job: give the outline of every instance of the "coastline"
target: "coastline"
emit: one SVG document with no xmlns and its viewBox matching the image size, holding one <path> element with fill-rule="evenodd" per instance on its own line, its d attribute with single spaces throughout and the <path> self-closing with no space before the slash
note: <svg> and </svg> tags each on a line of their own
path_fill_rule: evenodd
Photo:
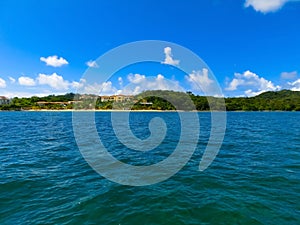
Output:
<svg viewBox="0 0 300 225">
<path fill-rule="evenodd" d="M 228 110 L 224 111 L 214 110 L 200 110 L 202 111 L 194 110 L 190 111 L 178 110 L 131 110 L 125 109 L 127 110 L 113 109 L 78 109 L 80 110 L 72 109 L 53 109 L 55 110 L 47 109 L 37 109 L 39 110 L 34 109 L 31 109 L 27 110 L 0 110 L 0 114 L 2 112 L 199 112 L 197 113 L 201 112 L 205 113 L 210 112 L 231 112 L 235 113 L 246 112 L 297 112 L 299 111 L 291 110 L 270 110 L 252 111 L 240 110 L 232 111 Z"/>
<path fill-rule="evenodd" d="M 89 109 L 82 109 L 78 110 L 74 109 L 56 109 L 52 110 L 50 109 L 41 109 L 37 110 L 33 109 L 28 109 L 30 110 L 0 110 L 0 112 L 180 112 L 178 111 L 183 112 L 185 111 L 177 110 L 128 110 L 110 109 Z M 190 112 L 192 112 L 191 110 Z"/>
</svg>

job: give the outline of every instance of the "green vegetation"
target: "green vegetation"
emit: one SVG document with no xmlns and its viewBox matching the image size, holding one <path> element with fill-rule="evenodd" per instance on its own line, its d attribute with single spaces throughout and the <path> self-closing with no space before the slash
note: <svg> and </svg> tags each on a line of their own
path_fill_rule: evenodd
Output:
<svg viewBox="0 0 300 225">
<path fill-rule="evenodd" d="M 110 101 L 102 102 L 98 96 L 92 95 L 77 95 L 70 93 L 63 95 L 50 95 L 46 97 L 38 97 L 34 96 L 29 98 L 13 98 L 8 105 L 0 105 L 0 110 L 39 110 L 46 109 L 55 110 L 74 109 L 118 109 L 122 110 L 126 109 L 139 110 L 176 110 L 192 110 L 207 111 L 212 109 L 215 110 L 224 110 L 224 101 L 222 98 L 199 96 L 189 92 L 185 93 L 181 92 L 155 90 L 157 91 L 146 91 L 137 95 L 129 102 L 114 102 Z M 261 111 L 268 110 L 273 111 L 277 110 L 284 111 L 300 111 L 300 92 L 287 90 L 284 90 L 276 92 L 266 92 L 254 97 L 237 97 L 225 98 L 226 111 Z"/>
<path fill-rule="evenodd" d="M 146 91 L 136 96 L 137 100 L 138 100 L 136 104 L 134 105 L 133 109 L 158 110 L 193 110 L 193 102 L 192 102 L 190 97 L 186 93 L 180 92 L 168 91 L 157 90 L 153 91 Z"/>
<path fill-rule="evenodd" d="M 239 97 L 225 98 L 225 102 L 226 110 L 231 111 L 263 111 L 267 110 L 272 111 L 300 111 L 300 92 L 287 90 L 284 90 L 276 92 L 266 92 L 254 97 Z M 177 110 L 189 110 L 189 104 L 185 104 L 187 95 L 183 93 L 170 91 L 147 91 L 142 93 L 137 96 L 138 98 L 142 98 L 148 102 L 152 102 L 154 104 L 151 106 L 143 106 L 143 109 L 152 109 L 171 110 L 176 108 L 169 102 L 174 102 L 178 104 Z M 220 110 L 224 110 L 224 103 L 222 98 L 208 97 L 195 95 L 191 92 L 187 92 L 193 102 L 195 106 L 197 111 Z M 168 102 L 158 97 L 152 97 L 154 96 L 162 96 L 170 101 Z M 152 96 L 150 97 L 142 97 L 144 96 Z"/>
<path fill-rule="evenodd" d="M 261 94 L 257 96 L 249 98 L 242 97 L 238 98 L 226 98 L 226 107 L 228 111 L 234 111 L 238 110 L 249 111 L 261 111 L 266 110 L 273 111 L 277 110 L 282 111 L 300 111 L 300 92 L 287 90 L 281 90 L 283 91 L 273 92 L 269 91 Z"/>
</svg>

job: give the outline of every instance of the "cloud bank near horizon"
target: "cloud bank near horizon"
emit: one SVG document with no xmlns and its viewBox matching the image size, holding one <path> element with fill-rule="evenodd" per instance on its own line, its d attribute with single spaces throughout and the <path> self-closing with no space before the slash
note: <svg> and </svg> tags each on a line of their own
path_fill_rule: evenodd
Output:
<svg viewBox="0 0 300 225">
<path fill-rule="evenodd" d="M 219 86 L 215 82 L 209 75 L 209 70 L 203 67 L 202 70 L 194 70 L 179 80 L 174 74 L 170 80 L 162 73 L 158 73 L 154 76 L 149 76 L 139 73 L 130 73 L 121 77 L 117 77 L 116 81 L 110 80 L 103 82 L 90 84 L 84 79 L 70 81 L 59 74 L 55 72 L 49 73 L 39 73 L 34 77 L 22 75 L 17 78 L 8 75 L 7 79 L 0 77 L 0 94 L 9 97 L 18 97 L 41 96 L 52 94 L 63 94 L 69 92 L 91 94 L 111 95 L 114 94 L 128 94 L 135 95 L 146 90 L 162 90 L 185 91 L 191 91 L 198 94 L 217 96 L 213 93 L 220 93 L 214 89 Z M 285 88 L 296 91 L 300 91 L 300 80 L 297 71 L 287 72 L 281 72 L 280 77 L 285 84 L 279 85 L 249 70 L 240 73 L 236 72 L 231 79 L 228 78 L 226 83 L 223 87 L 223 96 L 254 96 L 267 91 L 278 91 Z M 41 61 L 45 61 L 47 65 L 54 67 L 58 67 L 69 64 L 64 58 L 55 56 L 50 56 L 46 58 L 42 57 Z M 177 66 L 181 60 L 173 58 L 172 49 L 166 46 L 163 50 L 165 58 L 162 64 Z M 89 67 L 98 68 L 96 61 L 91 60 L 85 63 Z"/>
<path fill-rule="evenodd" d="M 276 86 L 273 82 L 261 77 L 254 73 L 248 70 L 241 74 L 242 73 L 236 73 L 234 74 L 234 78 L 230 81 L 225 89 L 225 90 L 229 91 L 233 91 L 238 90 L 238 88 L 243 91 L 245 96 L 254 96 L 262 93 L 268 91 L 277 91 L 281 89 L 281 86 L 277 85 Z"/>
<path fill-rule="evenodd" d="M 9 97 L 18 97 L 45 96 L 51 94 L 61 94 L 80 91 L 79 93 L 108 95 L 117 94 L 130 94 L 135 95 L 146 90 L 162 90 L 185 91 L 211 93 L 214 81 L 209 78 L 207 69 L 204 68 L 202 71 L 193 71 L 184 78 L 185 82 L 180 82 L 174 78 L 171 80 L 167 79 L 162 73 L 151 77 L 144 74 L 135 73 L 131 73 L 124 77 L 118 77 L 117 82 L 108 81 L 100 83 L 87 84 L 83 78 L 78 81 L 70 81 L 57 73 L 47 74 L 40 73 L 34 78 L 27 76 L 21 76 L 17 78 L 8 77 L 7 80 L 0 78 L 0 94 Z M 248 70 L 242 73 L 234 73 L 233 79 L 228 79 L 223 89 L 224 96 L 240 96 L 251 97 L 267 91 L 278 91 L 283 89 L 287 89 L 295 91 L 300 91 L 300 79 L 296 71 L 290 72 L 283 72 L 281 75 L 286 83 L 279 85 L 251 71 Z M 15 87 L 15 91 L 6 90 L 13 86 Z"/>
</svg>

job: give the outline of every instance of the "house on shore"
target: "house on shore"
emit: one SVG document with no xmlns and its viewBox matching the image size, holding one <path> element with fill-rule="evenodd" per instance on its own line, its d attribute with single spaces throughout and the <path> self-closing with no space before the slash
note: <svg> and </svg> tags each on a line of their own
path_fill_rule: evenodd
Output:
<svg viewBox="0 0 300 225">
<path fill-rule="evenodd" d="M 76 103 L 81 102 L 83 101 L 76 101 L 60 102 L 51 102 L 43 101 L 39 101 L 35 103 L 37 103 L 37 105 L 41 106 L 52 105 L 56 105 L 65 106 Z"/>
<path fill-rule="evenodd" d="M 122 94 L 118 95 L 104 96 L 100 96 L 101 102 L 106 102 L 110 101 L 119 102 L 128 102 L 133 100 L 134 98 L 134 96 L 132 95 L 120 95 Z"/>
<path fill-rule="evenodd" d="M 5 105 L 10 103 L 10 99 L 4 96 L 0 96 L 0 105 Z"/>
</svg>

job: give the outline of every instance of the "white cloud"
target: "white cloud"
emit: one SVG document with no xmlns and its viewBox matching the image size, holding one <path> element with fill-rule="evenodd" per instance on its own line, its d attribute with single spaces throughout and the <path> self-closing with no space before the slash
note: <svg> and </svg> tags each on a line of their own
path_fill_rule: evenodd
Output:
<svg viewBox="0 0 300 225">
<path fill-rule="evenodd" d="M 55 92 L 48 90 L 34 90 L 36 91 L 31 90 L 27 91 L 28 90 L 7 90 L 3 92 L 0 91 L 0 95 L 5 96 L 9 98 L 20 97 L 30 97 L 35 96 L 42 97 L 50 95 L 62 95 L 66 93 L 64 92 Z"/>
<path fill-rule="evenodd" d="M 80 79 L 80 81 L 74 81 L 70 82 L 70 81 L 64 79 L 63 76 L 59 75 L 56 73 L 48 74 L 44 74 L 40 73 L 36 79 L 37 83 L 40 85 L 47 85 L 56 90 L 63 91 L 71 91 L 70 88 L 73 88 L 78 89 L 83 87 L 86 81 L 85 79 Z"/>
<path fill-rule="evenodd" d="M 114 93 L 118 90 L 116 88 L 112 86 L 112 82 L 108 81 L 109 82 L 103 82 L 100 86 L 99 91 L 100 89 L 101 93 Z"/>
<path fill-rule="evenodd" d="M 96 62 L 96 61 L 91 60 L 87 62 L 86 61 L 86 65 L 89 67 L 94 68 L 98 68 L 99 67 L 97 63 Z"/>
<path fill-rule="evenodd" d="M 252 96 L 255 96 L 260 94 L 266 91 L 254 91 L 251 89 L 249 89 L 244 92 L 246 96 L 250 96 L 248 97 Z"/>
<path fill-rule="evenodd" d="M 123 90 L 119 91 L 119 93 L 128 94 L 133 94 L 133 95 L 143 92 L 141 91 L 152 90 L 169 90 L 180 91 L 184 91 L 180 86 L 178 81 L 173 81 L 166 79 L 163 75 L 159 74 L 157 76 L 153 76 L 147 77 L 145 75 L 139 74 L 130 74 L 126 77 L 130 83 Z"/>
<path fill-rule="evenodd" d="M 164 90 L 175 90 L 177 91 L 182 90 L 179 85 L 179 82 L 177 81 L 173 81 L 165 79 L 164 75 L 158 74 L 152 84 L 151 82 L 147 85 L 149 89 Z"/>
<path fill-rule="evenodd" d="M 37 78 L 38 83 L 41 85 L 48 85 L 53 88 L 57 90 L 67 90 L 69 87 L 70 83 L 63 78 L 62 76 L 58 75 L 55 73 L 54 73 L 50 75 L 44 74 L 39 74 L 39 76 Z"/>
<path fill-rule="evenodd" d="M 40 57 L 40 59 L 41 61 L 46 63 L 47 66 L 60 67 L 64 65 L 65 65 L 69 64 L 67 60 L 61 57 L 59 59 L 58 56 L 54 55 L 55 56 L 48 56 L 47 58 L 43 57 Z"/>
<path fill-rule="evenodd" d="M 6 81 L 4 79 L 0 78 L 0 88 L 5 88 L 6 86 Z"/>
<path fill-rule="evenodd" d="M 122 77 L 118 77 L 118 82 L 120 87 L 121 86 L 122 88 L 123 84 L 123 80 Z"/>
<path fill-rule="evenodd" d="M 83 87 L 86 82 L 86 80 L 84 79 L 80 79 L 80 81 L 78 81 L 80 82 L 74 81 L 70 84 L 71 86 L 72 87 L 76 89 L 79 89 Z"/>
<path fill-rule="evenodd" d="M 284 6 L 287 2 L 291 2 L 296 0 L 246 0 L 245 5 L 245 7 L 249 7 L 252 6 L 255 10 L 263 13 L 274 12 L 278 10 Z"/>
<path fill-rule="evenodd" d="M 237 73 L 234 74 L 235 78 L 231 81 L 225 89 L 226 90 L 231 91 L 235 91 L 239 89 L 244 90 L 244 92 L 247 96 L 251 96 L 259 94 L 266 91 L 276 91 L 281 89 L 281 87 L 277 85 L 276 86 L 270 81 L 269 81 L 262 77 L 260 77 L 256 74 L 250 71 L 245 71 L 243 74 Z"/>
<path fill-rule="evenodd" d="M 234 78 L 229 84 L 230 85 L 226 88 L 224 89 L 231 91 L 237 90 L 237 87 L 240 86 L 244 85 L 245 84 L 245 80 L 241 79 Z"/>
<path fill-rule="evenodd" d="M 173 59 L 172 51 L 171 47 L 166 47 L 164 48 L 165 60 L 161 63 L 166 64 L 172 65 L 174 66 L 179 65 L 179 62 L 181 61 Z"/>
<path fill-rule="evenodd" d="M 297 71 L 294 71 L 290 72 L 282 72 L 281 74 L 281 78 L 284 79 L 292 79 L 296 78 L 298 74 L 297 75 Z"/>
<path fill-rule="evenodd" d="M 35 80 L 29 77 L 22 76 L 18 78 L 18 81 L 20 85 L 27 86 L 35 86 L 36 83 Z"/>
<path fill-rule="evenodd" d="M 24 87 L 11 85 L 3 91 L 4 90 L 0 91 L 0 95 L 11 97 L 20 97 L 41 96 L 46 96 L 52 94 L 59 95 L 64 94 L 68 92 L 73 92 L 77 89 L 83 87 L 86 82 L 84 79 L 80 79 L 80 81 L 73 81 L 71 82 L 58 75 L 55 73 L 49 75 L 45 74 L 39 74 L 36 78 L 32 78 L 23 76 L 18 78 L 18 83 Z M 34 86 L 34 88 L 31 87 Z"/>
<path fill-rule="evenodd" d="M 204 68 L 203 67 L 202 71 L 192 71 L 192 73 L 185 77 L 186 79 L 191 85 L 194 91 L 195 90 L 199 90 L 204 92 L 208 94 L 213 91 L 214 87 L 214 81 L 208 77 L 208 69 Z"/>
<path fill-rule="evenodd" d="M 146 80 L 146 76 L 145 75 L 137 74 L 129 74 L 127 78 L 128 78 L 129 82 L 134 83 L 132 84 L 136 84 L 144 82 Z"/>
<path fill-rule="evenodd" d="M 292 82 L 288 82 L 288 83 L 290 90 L 295 91 L 300 91 L 300 79 L 295 80 L 297 81 Z"/>
<path fill-rule="evenodd" d="M 87 94 L 104 95 L 112 95 L 117 93 L 118 92 L 117 88 L 116 88 L 113 86 L 111 81 L 107 81 L 107 82 L 100 83 L 96 83 L 90 84 L 84 83 L 84 85 L 80 88 L 79 92 L 83 94 Z"/>
</svg>

